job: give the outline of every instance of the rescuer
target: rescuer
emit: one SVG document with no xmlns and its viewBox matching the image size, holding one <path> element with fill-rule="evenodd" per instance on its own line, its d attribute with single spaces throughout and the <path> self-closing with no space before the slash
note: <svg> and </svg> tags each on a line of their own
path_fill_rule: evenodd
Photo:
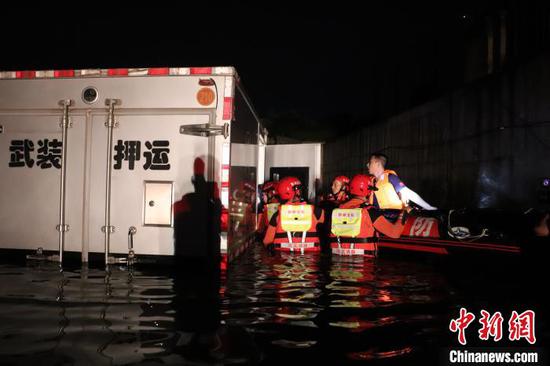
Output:
<svg viewBox="0 0 550 366">
<path fill-rule="evenodd" d="M 326 204 L 327 203 L 334 205 L 336 207 L 342 203 L 349 200 L 349 185 L 350 181 L 348 177 L 343 175 L 341 175 L 334 178 L 331 185 L 331 192 L 322 199 L 321 201 Z"/>
<path fill-rule="evenodd" d="M 327 240 L 330 234 L 332 210 L 344 202 L 348 201 L 350 197 L 349 194 L 349 183 L 350 181 L 348 177 L 343 175 L 339 175 L 334 178 L 331 185 L 331 192 L 320 199 L 319 206 L 325 211 L 325 222 L 320 229 L 321 239 L 321 247 L 324 252 L 328 251 L 329 243 Z"/>
<path fill-rule="evenodd" d="M 258 209 L 259 212 L 258 217 L 258 232 L 263 236 L 271 218 L 278 210 L 280 203 L 277 194 L 277 182 L 267 181 L 261 187 L 261 202 Z"/>
<path fill-rule="evenodd" d="M 270 220 L 263 242 L 269 248 L 285 251 L 298 251 L 302 252 L 311 251 L 319 251 L 319 239 L 318 226 L 324 222 L 324 213 L 322 209 L 317 208 L 302 201 L 301 192 L 301 181 L 295 177 L 285 177 L 278 182 L 277 191 L 281 204 L 277 213 Z"/>
<path fill-rule="evenodd" d="M 333 210 L 330 241 L 331 249 L 334 254 L 353 255 L 357 254 L 361 255 L 372 256 L 376 249 L 375 245 L 376 241 L 377 232 L 381 233 L 389 237 L 396 238 L 400 237 L 403 230 L 403 211 L 398 216 L 396 222 L 392 223 L 382 215 L 369 202 L 370 198 L 373 194 L 374 186 L 374 178 L 370 176 L 360 174 L 354 176 L 350 183 L 350 192 L 352 197 L 349 201 L 341 204 L 338 209 Z"/>
<path fill-rule="evenodd" d="M 436 210 L 437 208 L 430 205 L 425 201 L 416 193 L 410 189 L 400 180 L 395 171 L 386 169 L 387 161 L 387 155 L 376 153 L 378 154 L 372 154 L 369 160 L 368 167 L 369 173 L 376 177 L 375 185 L 376 189 L 369 202 L 377 208 L 384 210 L 399 210 L 408 209 L 411 202 L 426 210 Z"/>
</svg>

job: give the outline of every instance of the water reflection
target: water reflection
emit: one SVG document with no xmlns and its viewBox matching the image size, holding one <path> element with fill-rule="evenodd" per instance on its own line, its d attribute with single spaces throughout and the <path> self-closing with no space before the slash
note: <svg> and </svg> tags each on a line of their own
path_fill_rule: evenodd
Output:
<svg viewBox="0 0 550 366">
<path fill-rule="evenodd" d="M 175 311 L 175 328 L 182 332 L 182 336 L 177 345 L 176 352 L 188 358 L 216 360 L 223 358 L 221 340 L 218 332 L 221 320 L 220 315 L 220 267 L 217 263 L 196 261 L 187 261 L 178 263 L 178 269 L 173 272 L 175 297 L 172 305 Z"/>
<path fill-rule="evenodd" d="M 489 285 L 496 283 L 496 279 L 467 275 L 454 269 L 469 290 L 460 289 L 444 270 L 418 261 L 393 259 L 333 258 L 311 254 L 269 253 L 259 247 L 251 249 L 229 266 L 227 274 L 200 261 L 180 262 L 173 268 L 136 268 L 112 267 L 107 271 L 89 268 L 65 269 L 47 265 L 26 266 L 0 265 L 0 364 L 89 364 L 93 365 L 166 364 L 247 364 L 278 365 L 282 363 L 319 362 L 326 364 L 368 363 L 401 364 L 430 363 L 448 343 L 448 323 L 458 304 L 502 306 L 505 296 L 513 307 L 517 302 L 509 292 L 498 296 L 488 291 Z M 512 278 L 506 278 L 507 287 L 516 285 Z"/>
<path fill-rule="evenodd" d="M 427 266 L 417 263 L 348 257 L 320 257 L 314 254 L 301 256 L 283 252 L 272 255 L 257 249 L 247 253 L 230 268 L 225 303 L 227 323 L 242 326 L 255 337 L 261 348 L 266 352 L 265 358 L 273 364 L 290 360 L 315 360 L 338 364 L 359 361 L 393 360 L 398 364 L 415 357 L 424 358 L 423 339 L 445 334 L 446 327 L 437 328 L 436 324 L 445 318 L 451 294 L 445 279 Z"/>
</svg>

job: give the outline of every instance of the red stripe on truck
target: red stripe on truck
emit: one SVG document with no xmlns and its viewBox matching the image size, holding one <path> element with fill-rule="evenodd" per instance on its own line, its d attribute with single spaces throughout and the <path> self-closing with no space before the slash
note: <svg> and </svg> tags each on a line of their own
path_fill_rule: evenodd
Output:
<svg viewBox="0 0 550 366">
<path fill-rule="evenodd" d="M 108 70 L 107 74 L 110 76 L 127 76 L 128 74 L 128 69 L 108 69 Z"/>
<path fill-rule="evenodd" d="M 224 97 L 223 114 L 223 120 L 231 120 L 233 115 L 233 97 Z"/>
<path fill-rule="evenodd" d="M 190 74 L 193 75 L 200 75 L 198 74 L 208 75 L 212 74 L 212 67 L 192 67 L 194 68 L 190 68 Z"/>
<path fill-rule="evenodd" d="M 149 68 L 148 71 L 148 75 L 169 75 L 169 68 Z"/>
<path fill-rule="evenodd" d="M 16 74 L 16 78 L 21 79 L 31 79 L 36 77 L 36 71 L 17 71 Z"/>
<path fill-rule="evenodd" d="M 73 70 L 55 70 L 54 72 L 54 76 L 55 78 L 70 77 L 74 77 L 75 73 L 75 71 Z"/>
</svg>

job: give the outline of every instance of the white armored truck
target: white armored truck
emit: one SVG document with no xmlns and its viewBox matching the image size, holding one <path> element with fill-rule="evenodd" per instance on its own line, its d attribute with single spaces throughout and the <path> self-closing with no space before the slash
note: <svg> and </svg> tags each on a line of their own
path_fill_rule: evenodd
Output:
<svg viewBox="0 0 550 366">
<path fill-rule="evenodd" d="M 173 256 L 174 206 L 182 196 L 192 191 L 197 158 L 203 161 L 205 179 L 218 185 L 223 208 L 222 215 L 221 251 L 231 260 L 253 239 L 256 222 L 256 186 L 263 181 L 263 167 L 259 172 L 259 151 L 265 143 L 259 121 L 233 67 L 205 67 L 201 68 L 159 68 L 0 72 L 0 249 L 38 251 L 60 262 L 66 253 L 79 254 L 84 263 L 94 254 L 109 263 L 124 261 L 129 256 Z"/>
</svg>

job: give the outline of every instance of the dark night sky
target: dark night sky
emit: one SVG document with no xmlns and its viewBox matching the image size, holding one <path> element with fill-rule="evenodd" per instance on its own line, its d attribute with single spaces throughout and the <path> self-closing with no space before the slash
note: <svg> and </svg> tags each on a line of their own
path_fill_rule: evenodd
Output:
<svg viewBox="0 0 550 366">
<path fill-rule="evenodd" d="M 65 10 L 30 7 L 4 10 L 1 16 L 0 34 L 2 47 L 0 69 L 7 70 L 108 67 L 185 66 L 232 65 L 236 67 L 250 96 L 262 117 L 272 121 L 286 120 L 306 127 L 334 125 L 336 119 L 347 130 L 424 101 L 458 84 L 460 80 L 464 37 L 469 28 L 490 4 L 481 2 L 457 2 L 453 5 L 446 2 L 366 2 L 360 7 L 357 2 L 334 3 L 297 8 L 292 2 L 266 2 L 264 6 L 245 2 L 226 2 L 222 5 L 200 1 L 197 6 L 171 6 L 142 3 L 135 8 L 96 6 L 97 11 Z M 393 88 L 390 95 L 398 101 L 387 108 L 383 90 Z M 405 97 L 402 90 L 411 89 Z M 335 133 L 330 127 L 325 133 Z"/>
</svg>

